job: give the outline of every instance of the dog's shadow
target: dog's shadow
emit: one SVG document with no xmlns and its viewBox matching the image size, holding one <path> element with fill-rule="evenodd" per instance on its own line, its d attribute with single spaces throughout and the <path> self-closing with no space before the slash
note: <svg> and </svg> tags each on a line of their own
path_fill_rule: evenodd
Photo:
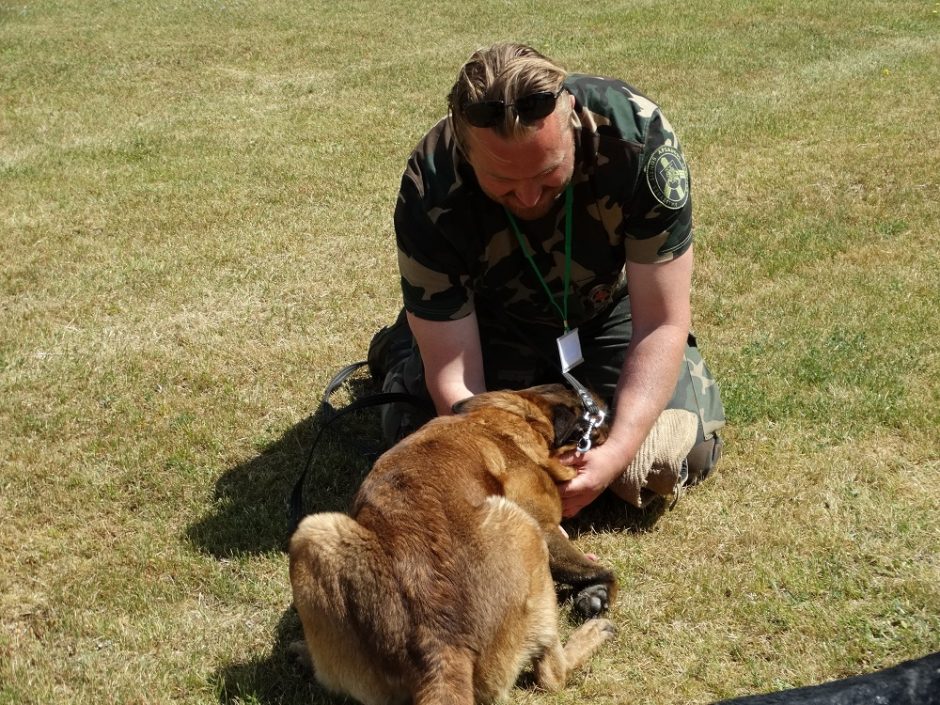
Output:
<svg viewBox="0 0 940 705">
<path fill-rule="evenodd" d="M 333 420 L 338 410 L 320 404 L 316 412 L 283 433 L 280 438 L 262 448 L 257 455 L 226 470 L 217 481 L 210 511 L 187 527 L 186 538 L 198 550 L 218 559 L 285 551 L 292 525 L 288 499 L 308 459 L 313 460 L 304 485 L 303 512 L 346 511 L 356 490 L 381 449 L 379 411 L 371 407 Z M 352 702 L 346 698 L 329 694 L 317 684 L 308 668 L 303 668 L 291 647 L 303 639 L 301 624 L 292 606 L 281 615 L 269 654 L 219 667 L 213 677 L 220 703 L 260 703 L 332 705 Z M 353 378 L 344 385 L 351 400 L 376 392 L 369 379 Z"/>
<path fill-rule="evenodd" d="M 189 526 L 185 533 L 189 542 L 199 550 L 218 558 L 261 554 L 285 549 L 292 526 L 289 511 L 289 497 L 315 443 L 311 467 L 306 480 L 303 505 L 306 512 L 345 511 L 359 485 L 382 448 L 378 408 L 365 409 L 333 420 L 336 410 L 321 403 L 314 414 L 288 430 L 276 441 L 263 448 L 258 455 L 225 471 L 216 482 L 213 503 L 208 513 Z M 605 493 L 564 526 L 573 539 L 585 532 L 625 531 L 640 532 L 650 530 L 666 510 L 664 501 L 655 500 L 645 509 L 636 509 Z M 344 386 L 352 400 L 378 391 L 369 377 L 357 376 L 349 379 Z"/>
<path fill-rule="evenodd" d="M 333 695 L 322 688 L 315 680 L 308 666 L 302 664 L 295 651 L 303 637 L 300 620 L 293 608 L 289 608 L 283 613 L 275 631 L 275 638 L 268 656 L 254 658 L 250 661 L 223 666 L 215 672 L 213 681 L 216 685 L 219 701 L 225 705 L 243 703 L 290 705 L 342 705 L 353 702 L 344 696 Z"/>
<path fill-rule="evenodd" d="M 200 551 L 218 558 L 261 554 L 285 549 L 292 528 L 289 510 L 289 496 L 307 461 L 315 440 L 311 467 L 306 479 L 303 505 L 306 512 L 345 511 L 359 485 L 381 448 L 378 413 L 374 408 L 361 410 L 330 422 L 335 413 L 333 409 L 321 404 L 315 413 L 286 431 L 279 439 L 263 448 L 258 455 L 225 471 L 216 482 L 213 503 L 208 513 L 190 525 L 185 532 L 189 542 Z M 347 385 L 352 399 L 374 391 L 369 380 L 351 380 Z"/>
</svg>

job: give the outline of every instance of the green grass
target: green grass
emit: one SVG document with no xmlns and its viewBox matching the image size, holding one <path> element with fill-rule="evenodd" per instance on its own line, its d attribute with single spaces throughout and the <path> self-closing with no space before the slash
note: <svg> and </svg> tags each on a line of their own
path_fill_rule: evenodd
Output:
<svg viewBox="0 0 940 705">
<path fill-rule="evenodd" d="M 393 319 L 399 304 L 391 215 L 401 169 L 412 146 L 444 111 L 444 97 L 460 62 L 477 46 L 507 37 L 532 43 L 574 70 L 624 77 L 662 104 L 684 143 L 694 177 L 697 230 L 693 320 L 707 359 L 720 382 L 729 417 L 725 455 L 717 475 L 645 530 L 584 531 L 578 542 L 614 566 L 624 589 L 612 615 L 620 634 L 561 695 L 516 691 L 513 703 L 690 703 L 806 684 L 884 667 L 940 649 L 940 257 L 940 97 L 940 5 L 931 0 L 668 3 L 300 3 L 215 0 L 0 2 L 0 703 L 333 703 L 292 664 L 284 649 L 297 636 L 284 557 L 285 500 L 318 423 L 311 417 L 326 381 L 339 366 L 363 357 L 372 332 Z M 309 502 L 319 510 L 343 508 L 369 464 L 355 444 L 374 436 L 375 417 L 367 415 L 321 445 Z"/>
</svg>

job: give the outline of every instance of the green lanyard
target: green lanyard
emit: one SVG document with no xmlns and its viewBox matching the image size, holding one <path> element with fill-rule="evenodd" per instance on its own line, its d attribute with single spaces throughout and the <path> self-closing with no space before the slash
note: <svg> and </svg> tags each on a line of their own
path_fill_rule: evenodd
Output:
<svg viewBox="0 0 940 705">
<path fill-rule="evenodd" d="M 510 223 L 521 248 L 547 295 L 549 300 L 561 316 L 565 332 L 569 332 L 568 319 L 568 298 L 570 282 L 571 264 L 572 204 L 573 200 L 572 187 L 570 182 L 565 189 L 565 258 L 564 281 L 563 308 L 559 307 L 548 286 L 538 269 L 533 259 L 531 249 L 523 236 L 515 219 L 509 210 L 504 208 Z"/>
</svg>

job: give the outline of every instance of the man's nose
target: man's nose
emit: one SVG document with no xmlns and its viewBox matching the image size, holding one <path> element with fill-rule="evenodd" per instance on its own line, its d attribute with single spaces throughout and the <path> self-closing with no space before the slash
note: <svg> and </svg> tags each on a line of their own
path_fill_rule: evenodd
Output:
<svg viewBox="0 0 940 705">
<path fill-rule="evenodd" d="M 518 201 L 525 207 L 529 208 L 536 205 L 541 195 L 541 188 L 538 183 L 534 182 L 521 185 L 515 189 L 515 195 Z"/>
</svg>

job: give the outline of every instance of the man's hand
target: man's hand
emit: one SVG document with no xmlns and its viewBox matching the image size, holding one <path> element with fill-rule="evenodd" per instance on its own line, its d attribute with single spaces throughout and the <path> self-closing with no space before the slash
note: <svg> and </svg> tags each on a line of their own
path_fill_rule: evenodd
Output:
<svg viewBox="0 0 940 705">
<path fill-rule="evenodd" d="M 561 462 L 575 468 L 579 474 L 574 478 L 559 485 L 563 508 L 563 517 L 568 518 L 573 517 L 594 500 L 623 472 L 624 466 L 622 454 L 615 448 L 601 445 L 583 454 L 571 453 L 561 458 Z"/>
</svg>

